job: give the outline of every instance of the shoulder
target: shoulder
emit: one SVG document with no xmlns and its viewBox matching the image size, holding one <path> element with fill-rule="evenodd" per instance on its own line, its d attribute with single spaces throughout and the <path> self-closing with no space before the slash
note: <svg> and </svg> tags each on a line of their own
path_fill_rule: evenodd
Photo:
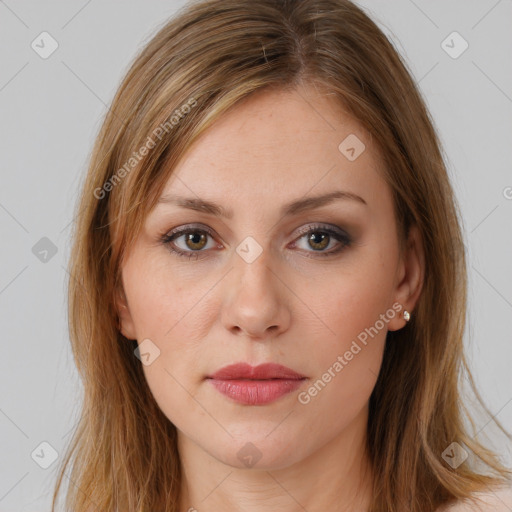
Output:
<svg viewBox="0 0 512 512">
<path fill-rule="evenodd" d="M 512 487 L 502 487 L 484 492 L 475 493 L 472 499 L 463 500 L 445 508 L 438 509 L 438 512 L 508 512 L 512 511 Z"/>
</svg>

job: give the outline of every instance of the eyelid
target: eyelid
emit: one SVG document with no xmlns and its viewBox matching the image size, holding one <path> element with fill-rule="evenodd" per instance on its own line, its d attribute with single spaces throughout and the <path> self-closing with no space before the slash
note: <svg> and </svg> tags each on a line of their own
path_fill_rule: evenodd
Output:
<svg viewBox="0 0 512 512">
<path fill-rule="evenodd" d="M 314 223 L 302 227 L 298 229 L 297 233 L 299 237 L 310 232 L 315 231 L 324 231 L 334 233 L 341 237 L 349 238 L 349 235 L 347 233 L 336 226 L 329 224 L 318 223 Z"/>
<path fill-rule="evenodd" d="M 205 225 L 196 223 L 182 225 L 181 226 L 174 228 L 170 231 L 167 232 L 163 235 L 166 236 L 171 237 L 177 234 L 180 234 L 195 230 L 200 231 L 204 231 L 211 235 L 212 237 L 215 236 L 215 232 L 212 229 Z"/>
</svg>

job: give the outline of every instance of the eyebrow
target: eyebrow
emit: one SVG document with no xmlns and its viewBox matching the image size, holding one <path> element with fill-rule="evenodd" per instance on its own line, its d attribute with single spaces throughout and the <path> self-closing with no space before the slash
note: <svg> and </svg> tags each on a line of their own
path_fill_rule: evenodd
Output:
<svg viewBox="0 0 512 512">
<path fill-rule="evenodd" d="M 333 191 L 333 192 L 318 196 L 295 200 L 283 206 L 280 213 L 282 217 L 285 217 L 318 208 L 331 203 L 338 199 L 341 200 L 351 200 L 367 205 L 366 201 L 361 197 L 353 193 L 346 191 Z M 180 207 L 197 211 L 228 219 L 233 218 L 233 211 L 213 202 L 197 198 L 190 198 L 177 196 L 169 194 L 160 197 L 157 203 L 170 204 L 175 205 Z"/>
</svg>

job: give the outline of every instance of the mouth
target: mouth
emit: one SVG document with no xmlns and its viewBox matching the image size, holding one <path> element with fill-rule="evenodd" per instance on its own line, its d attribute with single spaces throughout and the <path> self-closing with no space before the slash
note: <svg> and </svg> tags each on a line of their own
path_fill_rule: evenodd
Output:
<svg viewBox="0 0 512 512">
<path fill-rule="evenodd" d="M 218 391 L 235 402 L 246 405 L 263 405 L 273 402 L 299 388 L 307 378 L 291 369 L 274 363 L 266 363 L 254 367 L 246 363 L 236 363 L 222 368 L 206 378 Z"/>
</svg>

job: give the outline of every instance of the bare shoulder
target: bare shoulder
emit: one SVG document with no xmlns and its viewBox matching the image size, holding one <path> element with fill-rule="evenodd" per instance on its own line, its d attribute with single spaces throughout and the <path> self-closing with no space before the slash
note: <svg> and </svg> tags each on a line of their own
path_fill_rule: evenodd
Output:
<svg viewBox="0 0 512 512">
<path fill-rule="evenodd" d="M 438 509 L 438 512 L 508 512 L 512 511 L 512 487 L 501 487 L 499 488 L 474 494 L 474 499 L 467 499 L 448 507 Z"/>
</svg>

